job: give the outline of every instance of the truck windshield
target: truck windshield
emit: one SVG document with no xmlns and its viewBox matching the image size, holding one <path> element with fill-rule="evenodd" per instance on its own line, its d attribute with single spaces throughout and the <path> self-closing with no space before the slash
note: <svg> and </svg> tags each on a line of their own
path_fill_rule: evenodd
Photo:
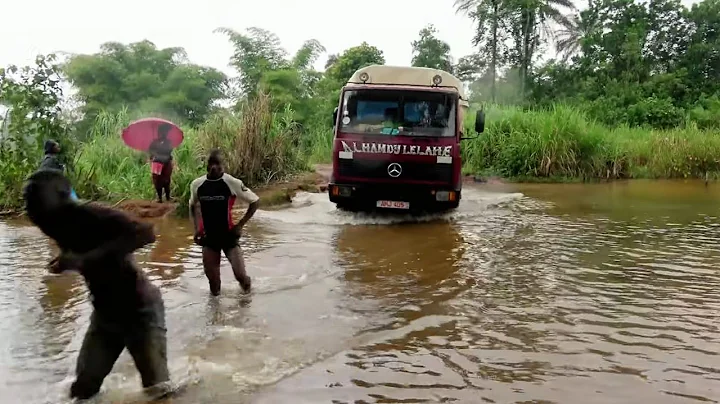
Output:
<svg viewBox="0 0 720 404">
<path fill-rule="evenodd" d="M 394 135 L 440 137 L 455 137 L 455 107 L 457 96 L 447 93 L 423 91 L 414 91 L 381 90 L 351 90 L 344 93 L 340 124 L 343 132 Z"/>
</svg>

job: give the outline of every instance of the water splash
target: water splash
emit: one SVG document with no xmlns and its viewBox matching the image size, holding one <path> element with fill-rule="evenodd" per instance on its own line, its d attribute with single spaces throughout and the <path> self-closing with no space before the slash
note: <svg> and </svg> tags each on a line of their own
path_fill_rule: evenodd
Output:
<svg viewBox="0 0 720 404">
<path fill-rule="evenodd" d="M 419 216 L 394 212 L 378 213 L 348 212 L 337 209 L 334 203 L 329 201 L 327 194 L 305 193 L 298 193 L 293 200 L 291 206 L 287 209 L 272 211 L 260 211 L 257 217 L 292 224 L 307 224 L 333 226 L 352 225 L 385 225 L 405 223 L 416 223 L 436 221 L 455 221 L 475 216 L 480 216 L 485 211 L 522 198 L 524 194 L 518 193 L 506 193 L 486 192 L 469 187 L 464 190 L 463 197 L 459 208 L 453 211 Z"/>
</svg>

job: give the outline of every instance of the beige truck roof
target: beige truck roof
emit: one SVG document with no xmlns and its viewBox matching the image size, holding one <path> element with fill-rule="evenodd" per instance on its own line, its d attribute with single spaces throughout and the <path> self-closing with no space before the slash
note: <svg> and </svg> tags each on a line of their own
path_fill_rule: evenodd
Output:
<svg viewBox="0 0 720 404">
<path fill-rule="evenodd" d="M 439 87 L 450 87 L 456 89 L 459 94 L 462 106 L 468 106 L 468 100 L 466 96 L 463 84 L 460 80 L 451 74 L 445 71 L 431 68 L 381 65 L 370 65 L 357 70 L 349 80 L 347 84 L 372 84 L 397 85 L 433 86 L 433 76 L 440 75 L 442 79 Z M 360 78 L 360 74 L 367 73 L 369 79 L 364 83 Z"/>
</svg>

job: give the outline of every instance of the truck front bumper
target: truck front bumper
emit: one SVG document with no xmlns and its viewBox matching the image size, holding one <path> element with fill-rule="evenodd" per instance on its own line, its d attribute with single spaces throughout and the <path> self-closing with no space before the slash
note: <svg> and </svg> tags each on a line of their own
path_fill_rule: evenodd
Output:
<svg viewBox="0 0 720 404">
<path fill-rule="evenodd" d="M 328 191 L 331 202 L 336 203 L 338 207 L 356 210 L 378 209 L 378 201 L 408 202 L 410 211 L 429 211 L 453 209 L 457 207 L 461 198 L 461 190 L 450 186 L 435 185 L 367 184 L 331 182 L 328 186 Z"/>
</svg>

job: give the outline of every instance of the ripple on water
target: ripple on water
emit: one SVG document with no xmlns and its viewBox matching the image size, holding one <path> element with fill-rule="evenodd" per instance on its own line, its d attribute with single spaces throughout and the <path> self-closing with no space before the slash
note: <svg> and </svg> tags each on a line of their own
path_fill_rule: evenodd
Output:
<svg viewBox="0 0 720 404">
<path fill-rule="evenodd" d="M 662 223 L 655 218 L 628 222 L 593 216 L 578 217 L 549 214 L 549 205 L 523 197 L 514 203 L 454 222 L 463 244 L 456 259 L 457 271 L 445 273 L 446 278 L 433 285 L 435 289 L 446 288 L 445 294 L 434 294 L 419 286 L 417 280 L 406 283 L 402 271 L 371 287 L 393 319 L 388 325 L 358 338 L 354 347 L 285 381 L 257 398 L 257 402 L 276 402 L 293 397 L 293 403 L 333 399 L 344 403 L 362 399 L 372 402 L 529 402 L 646 402 L 663 403 L 713 401 L 720 399 L 717 354 L 720 349 L 717 321 L 720 233 L 713 219 L 700 215 L 691 223 L 675 223 L 670 215 Z M 361 268 L 390 266 L 378 259 Z M 422 322 L 437 315 L 449 316 L 443 322 Z M 418 249 L 437 249 L 439 244 L 419 244 Z"/>
<path fill-rule="evenodd" d="M 177 403 L 212 402 L 447 402 L 680 403 L 716 400 L 720 397 L 718 307 L 720 225 L 703 202 L 691 217 L 672 207 L 641 213 L 630 199 L 616 211 L 582 201 L 585 211 L 568 211 L 582 192 L 537 199 L 513 193 L 499 194 L 469 188 L 457 212 L 417 219 L 345 214 L 336 211 L 325 195 L 301 195 L 289 210 L 260 212 L 243 243 L 257 289 L 251 297 L 240 296 L 226 265 L 223 269 L 223 296 L 209 300 L 198 247 L 191 246 L 186 233 L 175 238 L 171 230 L 159 230 L 164 237 L 137 257 L 155 282 L 162 286 L 168 312 L 170 363 L 174 375 L 189 388 Z M 1 264 L 0 304 L 16 308 L 0 313 L 5 329 L 0 336 L 8 348 L 0 353 L 14 374 L 4 369 L 5 392 L 22 392 L 29 383 L 64 387 L 83 331 L 87 308 L 82 285 L 71 279 L 53 289 L 42 268 L 51 251 L 44 246 L 38 260 L 24 263 L 24 277 Z M 139 398 L 137 375 L 125 354 L 106 383 L 106 394 L 96 402 L 132 402 Z M 17 267 L 22 257 L 13 251 L 30 248 L 41 237 L 29 227 L 0 227 L 0 263 Z M 39 390 L 22 402 L 37 403 L 52 396 Z M 60 296 L 42 304 L 42 295 Z"/>
</svg>

